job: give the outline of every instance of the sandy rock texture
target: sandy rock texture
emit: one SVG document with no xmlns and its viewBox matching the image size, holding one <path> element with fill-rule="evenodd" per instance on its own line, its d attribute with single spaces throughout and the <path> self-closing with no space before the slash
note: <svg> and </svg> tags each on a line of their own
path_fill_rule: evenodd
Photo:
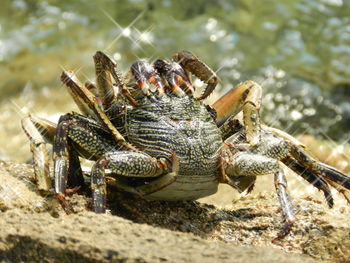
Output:
<svg viewBox="0 0 350 263">
<path fill-rule="evenodd" d="M 109 214 L 99 215 L 90 212 L 91 198 L 85 193 L 75 194 L 69 198 L 69 202 L 74 208 L 75 214 L 67 216 L 50 194 L 38 193 L 33 180 L 33 170 L 30 165 L 0 162 L 0 262 L 271 262 L 318 262 L 322 261 L 339 262 L 350 262 L 350 215 L 348 207 L 330 210 L 320 201 L 311 197 L 306 197 L 294 200 L 298 216 L 298 220 L 291 234 L 284 239 L 273 243 L 271 241 L 277 234 L 281 226 L 279 206 L 273 193 L 257 194 L 241 198 L 228 208 L 219 208 L 213 205 L 196 202 L 171 202 L 147 201 L 129 194 L 109 189 Z"/>
</svg>

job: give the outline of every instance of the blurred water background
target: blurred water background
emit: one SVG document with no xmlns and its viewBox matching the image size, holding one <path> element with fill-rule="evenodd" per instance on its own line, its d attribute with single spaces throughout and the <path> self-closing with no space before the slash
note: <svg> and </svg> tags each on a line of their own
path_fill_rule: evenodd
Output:
<svg viewBox="0 0 350 263">
<path fill-rule="evenodd" d="M 350 150 L 347 143 L 350 137 L 350 1 L 340 0 L 288 0 L 282 1 L 264 0 L 210 0 L 206 1 L 196 0 L 146 0 L 107 0 L 97 1 L 81 0 L 75 1 L 3 0 L 0 15 L 0 159 L 20 161 L 30 160 L 29 144 L 20 127 L 20 118 L 28 112 L 56 121 L 60 115 L 77 109 L 58 78 L 63 68 L 75 70 L 82 80 L 94 79 L 94 70 L 92 56 L 99 49 L 111 55 L 125 73 L 133 61 L 141 58 L 151 60 L 170 57 L 172 53 L 181 50 L 191 50 L 217 72 L 221 81 L 212 100 L 223 94 L 240 82 L 249 79 L 255 80 L 264 87 L 262 113 L 265 123 L 286 130 L 311 146 L 318 157 L 345 171 L 349 171 Z M 197 86 L 203 85 L 196 81 Z"/>
</svg>

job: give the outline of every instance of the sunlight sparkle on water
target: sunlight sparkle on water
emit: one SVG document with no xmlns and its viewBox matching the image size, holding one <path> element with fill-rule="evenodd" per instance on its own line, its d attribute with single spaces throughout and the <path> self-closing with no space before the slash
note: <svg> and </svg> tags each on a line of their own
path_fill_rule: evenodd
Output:
<svg viewBox="0 0 350 263">
<path fill-rule="evenodd" d="M 213 35 L 210 35 L 210 41 L 215 42 L 217 40 L 217 36 L 215 34 L 211 34 Z"/>
<path fill-rule="evenodd" d="M 117 52 L 113 54 L 113 59 L 117 61 L 121 59 L 121 54 Z"/>
<path fill-rule="evenodd" d="M 152 43 L 154 38 L 152 33 L 150 32 L 144 32 L 142 33 L 141 33 L 140 37 L 140 41 L 148 43 Z"/>
<path fill-rule="evenodd" d="M 131 33 L 131 32 L 130 28 L 126 27 L 128 28 L 124 28 L 122 32 L 122 35 L 126 37 L 129 37 Z"/>
<path fill-rule="evenodd" d="M 302 113 L 298 112 L 300 111 L 293 110 L 290 115 L 291 115 L 292 120 L 298 120 L 302 118 L 303 117 Z"/>
<path fill-rule="evenodd" d="M 205 25 L 207 31 L 212 31 L 217 25 L 217 20 L 213 18 L 209 18 L 207 23 L 206 26 Z"/>
</svg>

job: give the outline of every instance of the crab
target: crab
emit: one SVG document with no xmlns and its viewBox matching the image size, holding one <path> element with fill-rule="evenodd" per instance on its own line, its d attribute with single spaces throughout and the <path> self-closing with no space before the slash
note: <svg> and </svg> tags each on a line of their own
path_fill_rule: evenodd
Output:
<svg viewBox="0 0 350 263">
<path fill-rule="evenodd" d="M 48 163 L 49 158 L 46 148 L 48 143 L 53 145 L 54 179 L 54 194 L 68 214 L 73 211 L 64 197 L 85 185 L 80 165 L 79 157 L 95 161 L 91 171 L 91 188 L 93 200 L 93 210 L 97 213 L 104 213 L 106 209 L 106 201 L 107 183 L 112 183 L 122 190 L 136 194 L 151 200 L 194 200 L 216 193 L 219 183 L 229 184 L 240 192 L 252 190 L 257 176 L 274 174 L 275 186 L 281 207 L 284 224 L 278 238 L 286 236 L 290 231 L 295 220 L 294 210 L 287 188 L 287 183 L 281 163 L 287 164 L 292 170 L 324 193 L 329 207 L 334 204 L 329 185 L 336 188 L 349 201 L 350 178 L 334 168 L 320 162 L 307 153 L 304 146 L 290 135 L 280 130 L 263 125 L 260 121 L 259 113 L 262 89 L 256 82 L 248 81 L 239 84 L 211 106 L 202 103 L 214 90 L 218 82 L 217 76 L 209 67 L 190 52 L 184 51 L 175 54 L 171 60 L 158 59 L 152 65 L 145 61 L 138 61 L 132 64 L 130 71 L 124 76 L 119 73 L 115 62 L 99 50 L 94 56 L 96 75 L 96 84 L 88 82 L 82 85 L 71 71 L 63 71 L 61 78 L 82 113 L 69 113 L 60 117 L 58 124 L 30 115 L 22 120 L 22 127 L 30 139 L 39 189 L 48 190 L 51 186 Z M 195 76 L 207 84 L 201 96 L 197 97 L 190 76 Z M 242 111 L 243 118 L 238 117 Z"/>
</svg>

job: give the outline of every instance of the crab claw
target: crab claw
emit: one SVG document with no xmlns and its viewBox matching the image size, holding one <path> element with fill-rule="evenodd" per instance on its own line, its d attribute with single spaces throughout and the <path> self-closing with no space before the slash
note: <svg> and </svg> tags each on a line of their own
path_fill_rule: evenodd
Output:
<svg viewBox="0 0 350 263">
<path fill-rule="evenodd" d="M 164 94 L 164 88 L 161 79 L 158 74 L 155 70 L 151 65 L 144 61 L 137 61 L 131 65 L 131 72 L 135 78 L 137 82 L 143 93 L 147 96 L 149 96 L 151 91 L 150 89 L 150 85 L 148 84 L 153 84 L 157 89 L 159 93 L 160 94 Z"/>
<path fill-rule="evenodd" d="M 194 90 L 192 85 L 185 71 L 184 70 L 178 63 L 170 61 L 162 60 L 158 59 L 154 64 L 154 66 L 159 73 L 165 78 L 169 85 L 172 92 L 176 95 L 180 97 L 182 97 L 186 94 L 190 96 L 193 96 Z"/>
<path fill-rule="evenodd" d="M 190 72 L 205 83 L 207 84 L 207 86 L 203 93 L 200 97 L 196 98 L 198 100 L 203 100 L 207 98 L 214 90 L 218 82 L 218 78 L 215 72 L 211 69 L 203 62 L 190 52 L 188 51 L 182 51 L 178 53 L 177 53 L 173 56 L 173 60 L 179 63 L 184 69 L 189 71 Z"/>
</svg>

